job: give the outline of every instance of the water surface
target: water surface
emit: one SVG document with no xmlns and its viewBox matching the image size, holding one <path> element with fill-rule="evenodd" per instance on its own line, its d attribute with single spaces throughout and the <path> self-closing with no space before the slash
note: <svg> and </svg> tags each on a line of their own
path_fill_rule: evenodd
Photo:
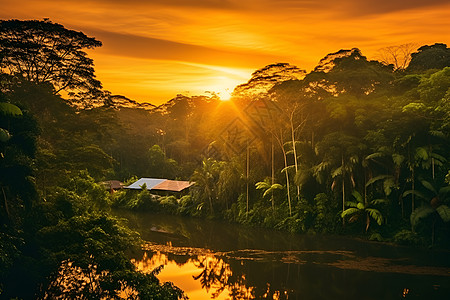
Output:
<svg viewBox="0 0 450 300">
<path fill-rule="evenodd" d="M 162 281 L 171 281 L 185 291 L 190 298 L 196 300 L 213 299 L 450 299 L 450 252 L 396 246 L 342 237 L 314 235 L 294 235 L 281 232 L 251 228 L 221 222 L 147 213 L 125 212 L 120 211 L 119 215 L 128 219 L 130 227 L 138 231 L 146 242 L 143 247 L 143 252 L 133 253 L 133 260 L 141 270 L 150 271 L 161 265 L 165 266 L 158 276 Z"/>
</svg>

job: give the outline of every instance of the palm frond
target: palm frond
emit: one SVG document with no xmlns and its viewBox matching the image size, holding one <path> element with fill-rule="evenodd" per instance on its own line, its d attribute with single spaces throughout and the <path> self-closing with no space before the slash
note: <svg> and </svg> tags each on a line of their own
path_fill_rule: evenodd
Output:
<svg viewBox="0 0 450 300">
<path fill-rule="evenodd" d="M 413 228 L 416 227 L 416 226 L 420 220 L 425 218 L 429 216 L 430 214 L 434 213 L 434 209 L 430 206 L 421 206 L 413 211 L 410 217 L 410 221 Z"/>
<path fill-rule="evenodd" d="M 357 207 L 359 202 L 350 201 L 346 201 L 345 204 L 347 207 L 352 207 L 356 208 Z"/>
<path fill-rule="evenodd" d="M 440 206 L 436 208 L 436 210 L 441 218 L 444 222 L 449 222 L 450 220 L 450 207 L 449 207 L 446 205 L 440 205 Z"/>
<path fill-rule="evenodd" d="M 414 158 L 417 160 L 428 160 L 429 156 L 428 152 L 425 148 L 421 147 L 418 147 L 415 152 Z"/>
<path fill-rule="evenodd" d="M 361 194 L 357 191 L 355 189 L 352 193 L 352 196 L 359 202 L 363 202 L 363 198 Z"/>
<path fill-rule="evenodd" d="M 428 199 L 425 195 L 420 192 L 416 190 L 408 190 L 403 193 L 402 197 L 405 197 L 409 195 L 414 195 L 419 197 L 425 200 L 429 200 Z"/>
<path fill-rule="evenodd" d="M 388 202 L 388 200 L 384 199 L 375 199 L 371 201 L 370 204 L 370 205 L 374 205 L 387 204 Z"/>
<path fill-rule="evenodd" d="M 391 175 L 381 175 L 374 177 L 368 181 L 367 180 L 366 187 L 368 187 L 378 181 L 387 179 L 388 178 L 393 178 L 393 176 Z"/>
<path fill-rule="evenodd" d="M 7 115 L 15 116 L 22 115 L 22 112 L 20 108 L 13 104 L 4 102 L 1 102 L 0 105 L 0 113 Z"/>
<path fill-rule="evenodd" d="M 437 191 L 436 190 L 431 183 L 425 180 L 421 180 L 422 185 L 430 191 L 433 192 L 434 195 L 437 195 Z"/>
<path fill-rule="evenodd" d="M 365 210 L 369 213 L 370 217 L 376 221 L 378 225 L 381 225 L 383 221 L 383 217 L 380 211 L 376 209 L 372 208 L 368 208 Z"/>
<path fill-rule="evenodd" d="M 353 208 L 349 208 L 345 210 L 341 213 L 341 217 L 344 218 L 347 216 L 352 215 L 359 212 L 360 210 L 356 208 L 355 208 L 351 207 Z"/>
<path fill-rule="evenodd" d="M 392 154 L 392 159 L 394 163 L 396 166 L 400 166 L 403 162 L 405 159 L 406 158 L 402 155 L 398 154 Z"/>
</svg>

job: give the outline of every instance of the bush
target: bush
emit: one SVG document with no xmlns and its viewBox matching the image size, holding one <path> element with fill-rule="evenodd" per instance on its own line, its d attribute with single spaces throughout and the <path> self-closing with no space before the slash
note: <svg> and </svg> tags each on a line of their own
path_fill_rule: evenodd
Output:
<svg viewBox="0 0 450 300">
<path fill-rule="evenodd" d="M 164 210 L 164 211 L 169 213 L 174 214 L 177 212 L 178 204 L 177 200 L 175 196 L 164 196 L 159 199 L 160 202 L 159 203 Z"/>
<path fill-rule="evenodd" d="M 395 234 L 394 239 L 395 242 L 402 245 L 423 245 L 424 243 L 423 238 L 422 238 L 417 234 L 409 230 L 402 230 Z"/>
</svg>

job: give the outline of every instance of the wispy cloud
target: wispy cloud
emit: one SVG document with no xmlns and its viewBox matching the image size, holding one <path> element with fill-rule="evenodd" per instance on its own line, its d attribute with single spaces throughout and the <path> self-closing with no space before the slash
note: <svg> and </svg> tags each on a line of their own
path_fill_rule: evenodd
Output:
<svg viewBox="0 0 450 300">
<path fill-rule="evenodd" d="M 156 99 L 160 102 L 166 100 L 169 93 L 175 94 L 182 90 L 200 91 L 209 87 L 213 77 L 216 83 L 222 79 L 224 87 L 242 79 L 243 72 L 250 76 L 251 71 L 273 62 L 288 62 L 310 71 L 324 55 L 345 48 L 359 47 L 367 57 L 374 57 L 380 47 L 407 43 L 430 44 L 436 42 L 450 43 L 450 3 L 446 0 L 406 0 L 402 1 L 384 0 L 371 1 L 367 0 L 324 0 L 320 1 L 308 0 L 161 0 L 96 0 L 70 0 L 52 1 L 2 0 L 0 18 L 39 19 L 47 17 L 72 29 L 80 30 L 103 41 L 103 47 L 89 52 L 95 60 L 98 77 L 112 93 L 120 93 L 140 99 Z M 217 68 L 238 69 L 238 77 Z"/>
</svg>

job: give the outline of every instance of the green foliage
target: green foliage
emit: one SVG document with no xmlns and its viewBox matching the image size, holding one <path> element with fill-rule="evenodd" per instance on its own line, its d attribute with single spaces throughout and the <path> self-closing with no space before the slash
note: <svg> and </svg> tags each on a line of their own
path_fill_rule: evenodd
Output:
<svg viewBox="0 0 450 300">
<path fill-rule="evenodd" d="M 386 204 L 387 201 L 384 199 L 376 199 L 369 201 L 363 198 L 361 194 L 354 190 L 352 194 L 357 202 L 346 201 L 346 206 L 350 207 L 341 213 L 341 217 L 344 219 L 348 218 L 351 223 L 361 219 L 365 217 L 364 223 L 366 232 L 368 231 L 370 224 L 370 220 L 373 219 L 378 225 L 382 225 L 384 219 L 379 209 L 374 207 L 381 204 Z"/>
<path fill-rule="evenodd" d="M 423 240 L 418 234 L 408 230 L 401 230 L 394 235 L 394 241 L 399 244 L 404 245 L 411 245 L 416 246 L 423 245 L 424 241 Z"/>
</svg>

